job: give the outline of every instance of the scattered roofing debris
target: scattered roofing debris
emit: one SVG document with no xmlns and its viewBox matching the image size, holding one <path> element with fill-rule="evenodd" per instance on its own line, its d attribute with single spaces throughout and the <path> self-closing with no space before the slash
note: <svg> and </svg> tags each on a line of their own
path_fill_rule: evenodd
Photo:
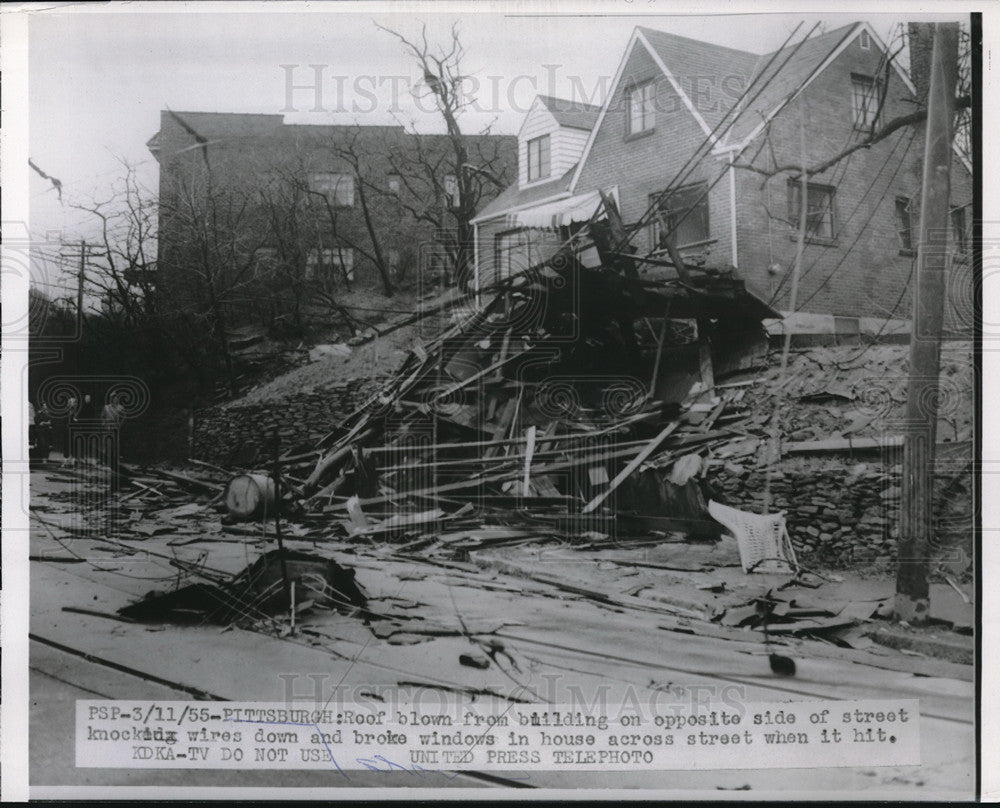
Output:
<svg viewBox="0 0 1000 808">
<path fill-rule="evenodd" d="M 368 403 L 353 413 L 313 449 L 297 447 L 282 459 L 297 506 L 307 513 L 337 516 L 347 536 L 392 536 L 410 542 L 422 536 L 467 549 L 469 540 L 493 545 L 549 537 L 577 540 L 626 533 L 718 537 L 720 528 L 708 516 L 699 484 L 707 454 L 738 451 L 748 436 L 740 430 L 739 414 L 726 411 L 743 396 L 743 387 L 714 388 L 713 356 L 739 367 L 739 349 L 763 341 L 762 319 L 777 316 L 728 271 L 686 268 L 664 281 L 640 280 L 634 269 L 638 257 L 611 248 L 616 212 L 611 205 L 608 222 L 590 222 L 551 259 L 499 282 L 479 308 L 458 309 L 451 327 L 427 343 L 415 345 L 400 369 Z M 486 520 L 491 524 L 487 532 L 471 533 Z M 497 536 L 496 527 L 521 529 Z"/>
<path fill-rule="evenodd" d="M 91 547 L 121 560 L 142 551 L 175 573 L 116 612 L 118 619 L 162 623 L 193 621 L 296 635 L 333 651 L 353 623 L 389 646 L 406 646 L 450 637 L 460 690 L 488 693 L 467 677 L 522 682 L 525 660 L 510 641 L 531 637 L 534 628 L 466 597 L 458 608 L 453 590 L 586 602 L 590 608 L 656 621 L 659 629 L 735 640 L 745 633 L 776 676 L 795 674 L 795 662 L 779 646 L 799 649 L 803 637 L 821 645 L 809 654 L 859 652 L 870 664 L 889 665 L 866 623 L 884 612 L 885 595 L 844 591 L 836 577 L 810 571 L 797 562 L 782 520 L 736 510 L 726 491 L 714 491 L 710 469 L 755 475 L 791 448 L 786 442 L 774 456 L 767 395 L 756 388 L 776 381 L 766 365 L 762 320 L 777 316 L 728 271 L 689 267 L 652 281 L 634 272 L 640 257 L 613 247 L 616 216 L 612 208 L 608 221 L 582 226 L 554 257 L 479 292 L 423 312 L 451 320 L 436 338 L 414 342 L 396 375 L 317 443 L 287 445 L 273 468 L 224 469 L 204 463 L 181 470 L 121 466 L 117 520 Z M 856 406 L 863 392 L 839 383 L 836 356 L 821 380 L 802 370 L 812 360 L 797 356 L 787 382 L 809 407 Z M 768 523 L 767 541 L 747 546 L 746 516 Z M 853 431 L 841 429 L 837 440 L 859 440 L 871 434 L 868 422 Z M 792 442 L 822 441 L 830 436 L 812 432 Z M 907 657 L 906 669 L 932 669 Z"/>
</svg>

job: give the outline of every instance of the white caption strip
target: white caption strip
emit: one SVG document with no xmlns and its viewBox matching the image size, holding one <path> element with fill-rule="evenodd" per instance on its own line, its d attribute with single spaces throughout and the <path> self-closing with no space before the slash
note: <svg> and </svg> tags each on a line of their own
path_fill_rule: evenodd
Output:
<svg viewBox="0 0 1000 808">
<path fill-rule="evenodd" d="M 621 704 L 602 713 L 576 708 L 517 704 L 500 712 L 480 704 L 453 705 L 443 712 L 369 705 L 310 710 L 276 703 L 123 701 L 76 701 L 76 763 L 77 767 L 229 769 L 331 769 L 347 776 L 349 770 L 538 770 L 723 769 L 919 765 L 919 705 L 917 700 L 817 701 L 750 704 L 643 715 Z"/>
</svg>

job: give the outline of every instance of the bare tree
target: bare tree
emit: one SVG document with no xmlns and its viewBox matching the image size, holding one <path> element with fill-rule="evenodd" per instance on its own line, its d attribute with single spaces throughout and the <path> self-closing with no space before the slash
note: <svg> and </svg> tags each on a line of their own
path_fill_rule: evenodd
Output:
<svg viewBox="0 0 1000 808">
<path fill-rule="evenodd" d="M 166 195 L 161 193 L 160 206 L 161 216 L 170 223 L 160 222 L 161 256 L 170 268 L 168 284 L 163 286 L 177 303 L 189 306 L 194 315 L 207 323 L 222 361 L 231 395 L 236 393 L 235 370 L 227 330 L 230 319 L 230 310 L 250 302 L 259 248 L 267 244 L 270 234 L 266 226 L 261 227 L 260 212 L 250 191 L 214 184 L 212 171 L 206 155 L 206 171 L 183 174 Z"/>
<path fill-rule="evenodd" d="M 430 148 L 420 137 L 414 138 L 409 155 L 391 157 L 393 166 L 407 188 L 409 200 L 403 203 L 414 218 L 433 224 L 455 270 L 456 279 L 462 287 L 470 281 L 474 232 L 471 221 L 485 195 L 502 189 L 506 184 L 506 167 L 501 157 L 501 146 L 498 142 L 472 136 L 462 130 L 458 119 L 471 102 L 464 86 L 470 77 L 464 72 L 462 64 L 465 53 L 456 22 L 445 45 L 435 47 L 428 41 L 426 24 L 422 28 L 419 40 L 413 40 L 392 29 L 376 24 L 379 29 L 395 37 L 415 60 L 424 77 L 424 97 L 431 97 L 445 124 L 449 147 L 446 151 Z"/>
</svg>

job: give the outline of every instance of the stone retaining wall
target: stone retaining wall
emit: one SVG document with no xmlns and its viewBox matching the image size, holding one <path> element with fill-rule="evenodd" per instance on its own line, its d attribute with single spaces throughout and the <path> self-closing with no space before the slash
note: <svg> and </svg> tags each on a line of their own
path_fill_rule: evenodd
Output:
<svg viewBox="0 0 1000 808">
<path fill-rule="evenodd" d="M 351 380 L 300 393 L 277 400 L 243 406 L 214 407 L 196 412 L 194 416 L 192 457 L 221 465 L 246 467 L 268 462 L 273 453 L 273 432 L 277 427 L 282 452 L 296 448 L 308 449 L 329 432 L 347 415 L 367 400 L 379 386 L 379 382 L 366 378 Z"/>
<path fill-rule="evenodd" d="M 787 511 L 788 530 L 800 562 L 809 567 L 810 562 L 840 566 L 865 562 L 895 562 L 899 532 L 900 484 L 901 467 L 880 462 L 861 462 L 829 457 L 802 459 L 774 471 L 771 480 L 770 512 Z M 971 552 L 972 527 L 971 488 L 966 480 L 942 474 L 936 482 L 935 513 L 935 530 L 940 546 L 932 549 L 932 556 L 942 556 L 944 549 L 958 545 Z M 766 471 L 729 464 L 709 477 L 709 484 L 720 500 L 731 506 L 757 513 L 763 508 Z"/>
</svg>

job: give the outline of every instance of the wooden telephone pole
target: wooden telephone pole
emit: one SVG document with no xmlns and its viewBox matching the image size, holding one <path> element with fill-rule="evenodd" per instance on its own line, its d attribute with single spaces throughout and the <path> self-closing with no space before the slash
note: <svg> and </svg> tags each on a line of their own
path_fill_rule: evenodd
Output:
<svg viewBox="0 0 1000 808">
<path fill-rule="evenodd" d="M 931 59 L 920 218 L 920 239 L 911 331 L 906 424 L 905 433 L 895 614 L 897 619 L 916 624 L 927 622 L 929 614 L 928 554 L 933 538 L 933 492 L 941 339 L 946 291 L 947 243 L 949 216 L 950 173 L 957 74 L 958 25 L 935 24 Z"/>
</svg>

